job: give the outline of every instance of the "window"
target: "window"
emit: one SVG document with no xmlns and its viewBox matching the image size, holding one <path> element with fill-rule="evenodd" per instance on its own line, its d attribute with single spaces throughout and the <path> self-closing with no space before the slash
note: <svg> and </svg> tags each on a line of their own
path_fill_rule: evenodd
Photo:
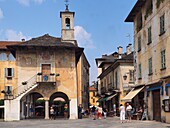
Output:
<svg viewBox="0 0 170 128">
<path fill-rule="evenodd" d="M 12 86 L 5 86 L 5 94 L 7 95 L 11 95 L 12 93 Z"/>
<path fill-rule="evenodd" d="M 129 80 L 130 82 L 134 82 L 134 70 L 129 70 L 130 75 Z"/>
<path fill-rule="evenodd" d="M 148 43 L 149 45 L 152 41 L 152 36 L 151 27 L 149 27 L 148 30 Z"/>
<path fill-rule="evenodd" d="M 164 14 L 160 17 L 160 36 L 165 33 L 165 23 L 164 16 L 165 18 Z"/>
<path fill-rule="evenodd" d="M 149 71 L 149 75 L 152 74 L 152 58 L 153 57 L 149 58 L 148 63 Z"/>
<path fill-rule="evenodd" d="M 162 51 L 161 52 L 161 69 L 165 69 L 166 67 L 166 61 L 165 50 L 164 50 Z"/>
<path fill-rule="evenodd" d="M 142 78 L 142 74 L 141 70 L 142 72 L 141 68 L 141 64 L 139 64 L 138 67 L 139 72 L 138 73 L 139 78 Z"/>
<path fill-rule="evenodd" d="M 138 39 L 138 52 L 141 51 L 141 36 L 139 36 Z"/>
<path fill-rule="evenodd" d="M 5 68 L 5 76 L 8 77 L 13 77 L 14 75 L 14 69 L 12 68 Z"/>
</svg>

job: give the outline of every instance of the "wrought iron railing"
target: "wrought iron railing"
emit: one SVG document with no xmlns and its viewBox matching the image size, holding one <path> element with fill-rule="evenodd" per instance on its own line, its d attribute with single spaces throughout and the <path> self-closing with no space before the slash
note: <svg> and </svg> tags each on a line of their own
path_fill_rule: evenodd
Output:
<svg viewBox="0 0 170 128">
<path fill-rule="evenodd" d="M 13 90 L 13 98 L 15 98 L 19 96 L 35 85 L 37 82 L 36 83 L 37 78 L 37 74 L 35 75 L 28 80 L 23 82 L 22 83 L 22 84 Z"/>
</svg>

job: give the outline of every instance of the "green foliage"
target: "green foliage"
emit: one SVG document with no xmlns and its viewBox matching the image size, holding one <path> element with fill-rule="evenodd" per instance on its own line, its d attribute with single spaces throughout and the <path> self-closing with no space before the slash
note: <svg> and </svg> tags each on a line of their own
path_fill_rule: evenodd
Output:
<svg viewBox="0 0 170 128">
<path fill-rule="evenodd" d="M 41 104 L 45 102 L 45 100 L 36 100 L 36 104 Z"/>
<path fill-rule="evenodd" d="M 0 100 L 0 106 L 3 106 L 4 104 L 4 100 Z"/>
</svg>

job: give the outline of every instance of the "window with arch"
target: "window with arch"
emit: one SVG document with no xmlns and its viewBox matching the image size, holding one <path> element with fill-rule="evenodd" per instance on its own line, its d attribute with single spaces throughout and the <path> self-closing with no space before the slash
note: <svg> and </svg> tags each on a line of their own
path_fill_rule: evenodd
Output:
<svg viewBox="0 0 170 128">
<path fill-rule="evenodd" d="M 65 19 L 66 29 L 70 29 L 70 19 L 68 18 Z"/>
</svg>

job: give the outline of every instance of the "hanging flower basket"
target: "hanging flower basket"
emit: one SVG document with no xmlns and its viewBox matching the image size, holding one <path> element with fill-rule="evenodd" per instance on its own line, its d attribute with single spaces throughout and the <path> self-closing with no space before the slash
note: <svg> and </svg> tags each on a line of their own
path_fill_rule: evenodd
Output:
<svg viewBox="0 0 170 128">
<path fill-rule="evenodd" d="M 26 85 L 27 83 L 27 81 L 25 81 L 21 83 L 23 84 L 21 85 Z"/>
</svg>

